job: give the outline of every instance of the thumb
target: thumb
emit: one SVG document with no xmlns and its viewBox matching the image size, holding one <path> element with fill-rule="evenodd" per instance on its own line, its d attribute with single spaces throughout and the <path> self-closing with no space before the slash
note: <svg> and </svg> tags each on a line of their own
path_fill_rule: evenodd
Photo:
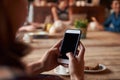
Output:
<svg viewBox="0 0 120 80">
<path fill-rule="evenodd" d="M 70 52 L 65 55 L 70 59 L 68 60 L 74 60 L 75 59 L 74 55 Z"/>
</svg>

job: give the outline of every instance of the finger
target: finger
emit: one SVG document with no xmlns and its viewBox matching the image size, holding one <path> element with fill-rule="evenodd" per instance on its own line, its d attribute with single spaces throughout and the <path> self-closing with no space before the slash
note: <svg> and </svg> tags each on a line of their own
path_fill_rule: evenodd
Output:
<svg viewBox="0 0 120 80">
<path fill-rule="evenodd" d="M 80 43 L 80 50 L 78 56 L 78 58 L 82 59 L 83 61 L 84 59 L 84 57 L 85 49 L 82 43 Z"/>
<path fill-rule="evenodd" d="M 62 40 L 60 40 L 52 47 L 55 48 L 59 48 L 61 44 Z"/>
<path fill-rule="evenodd" d="M 79 40 L 78 45 L 78 49 L 79 51 L 79 47 L 81 42 Z"/>
<path fill-rule="evenodd" d="M 64 64 L 64 63 L 60 65 L 65 66 L 63 67 L 68 68 L 68 64 Z"/>
<path fill-rule="evenodd" d="M 59 54 L 59 49 L 57 48 L 52 48 L 50 51 L 50 52 Z"/>
<path fill-rule="evenodd" d="M 48 53 L 57 55 L 58 56 L 59 56 L 59 52 L 58 48 L 53 48 L 49 49 L 46 53 L 48 56 L 49 54 Z"/>
<path fill-rule="evenodd" d="M 76 60 L 75 59 L 74 55 L 70 52 L 65 55 L 69 58 L 70 61 Z"/>
</svg>

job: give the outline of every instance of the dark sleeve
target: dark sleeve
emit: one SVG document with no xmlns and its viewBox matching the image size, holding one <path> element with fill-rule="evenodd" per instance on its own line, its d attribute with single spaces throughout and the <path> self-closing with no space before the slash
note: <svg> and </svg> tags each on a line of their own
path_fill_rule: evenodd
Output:
<svg viewBox="0 0 120 80">
<path fill-rule="evenodd" d="M 106 20 L 103 25 L 105 26 L 103 27 L 109 27 L 109 26 L 111 23 L 112 19 L 112 15 L 110 16 L 106 19 Z"/>
<path fill-rule="evenodd" d="M 120 33 L 120 27 L 115 28 L 113 29 L 114 28 L 105 27 L 105 31 L 117 32 Z"/>
<path fill-rule="evenodd" d="M 104 24 L 105 28 L 103 28 L 107 31 L 116 32 L 120 32 L 120 19 L 118 19 L 118 21 L 114 22 L 116 21 L 112 22 L 112 25 L 114 25 L 114 29 L 113 27 L 110 27 L 110 25 L 113 18 L 114 20 L 114 16 L 112 14 L 111 17 L 108 18 Z"/>
<path fill-rule="evenodd" d="M 117 32 L 116 31 L 116 30 L 112 28 L 108 27 L 103 28 L 105 29 L 105 31 Z"/>
</svg>

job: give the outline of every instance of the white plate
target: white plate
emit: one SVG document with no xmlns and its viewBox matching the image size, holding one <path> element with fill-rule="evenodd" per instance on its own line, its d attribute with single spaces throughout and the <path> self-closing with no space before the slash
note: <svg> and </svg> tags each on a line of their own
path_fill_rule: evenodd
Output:
<svg viewBox="0 0 120 80">
<path fill-rule="evenodd" d="M 40 31 L 42 32 L 32 32 L 27 34 L 30 35 L 32 36 L 35 35 L 48 35 L 48 33 L 44 31 Z"/>
<path fill-rule="evenodd" d="M 100 69 L 98 70 L 84 70 L 84 72 L 90 73 L 94 73 L 101 72 L 106 70 L 106 66 L 102 64 L 99 64 Z"/>
<path fill-rule="evenodd" d="M 44 31 L 40 31 L 42 32 L 34 32 L 28 33 L 28 35 L 36 39 L 43 38 L 48 38 L 48 33 Z"/>
<path fill-rule="evenodd" d="M 60 67 L 62 66 L 59 66 L 55 68 L 54 71 L 55 74 L 65 76 L 69 76 L 69 72 L 67 67 L 66 69 L 66 73 L 63 73 L 60 71 Z"/>
</svg>

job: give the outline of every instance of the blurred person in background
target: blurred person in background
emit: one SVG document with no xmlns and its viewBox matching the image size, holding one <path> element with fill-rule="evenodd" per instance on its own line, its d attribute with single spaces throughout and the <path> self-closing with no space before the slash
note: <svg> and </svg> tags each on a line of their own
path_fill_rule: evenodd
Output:
<svg viewBox="0 0 120 80">
<path fill-rule="evenodd" d="M 36 6 L 47 6 L 47 1 L 45 0 L 34 0 L 34 3 L 32 3 Z"/>
<path fill-rule="evenodd" d="M 28 17 L 25 23 L 25 25 L 20 28 L 19 31 L 33 31 L 37 28 L 41 26 L 41 23 L 35 22 L 34 21 L 34 14 L 35 16 L 34 8 L 37 7 L 42 7 L 47 6 L 47 1 L 45 0 L 32 0 L 30 2 L 29 0 L 29 5 L 28 9 L 29 7 L 28 12 Z"/>
<path fill-rule="evenodd" d="M 102 30 L 114 32 L 120 32 L 120 0 L 111 0 L 111 4 L 112 12 L 111 14 L 104 23 L 102 26 L 97 20 L 95 20 L 97 19 L 93 17 L 92 20 L 96 23 L 96 27 L 98 30 Z"/>
<path fill-rule="evenodd" d="M 58 5 L 52 8 L 52 14 L 54 22 L 56 21 L 60 21 L 59 20 L 63 22 L 63 23 L 67 25 L 72 23 L 72 11 L 69 5 L 69 0 L 58 0 Z"/>
<path fill-rule="evenodd" d="M 69 5 L 69 0 L 58 0 L 58 5 L 51 8 L 53 9 L 51 9 L 53 20 L 54 22 L 49 31 L 49 33 L 53 35 L 58 33 L 62 33 L 67 29 L 69 28 L 72 23 L 72 10 L 70 6 Z"/>
<path fill-rule="evenodd" d="M 60 65 L 57 61 L 57 59 L 59 55 L 59 49 L 61 42 L 62 41 L 60 41 L 53 46 L 52 48 L 47 51 L 46 52 L 43 57 L 39 60 L 29 64 L 22 62 L 22 57 L 28 54 L 31 50 L 31 48 L 27 45 L 25 45 L 25 44 L 15 40 L 17 29 L 18 31 L 19 27 L 23 25 L 26 19 L 27 15 L 27 0 L 0 0 L 0 80 L 19 80 L 19 78 L 25 76 L 29 76 L 32 78 L 33 75 L 38 75 L 43 72 L 46 71 L 52 70 L 53 69 L 59 65 Z M 84 80 L 84 55 L 85 49 L 83 45 L 81 44 L 79 45 L 80 49 L 79 53 L 76 58 L 70 53 L 67 54 L 67 55 L 69 59 L 69 66 L 68 64 L 71 80 Z M 26 79 L 24 80 L 28 80 L 30 79 Z M 25 79 L 20 79 L 23 80 Z"/>
</svg>

